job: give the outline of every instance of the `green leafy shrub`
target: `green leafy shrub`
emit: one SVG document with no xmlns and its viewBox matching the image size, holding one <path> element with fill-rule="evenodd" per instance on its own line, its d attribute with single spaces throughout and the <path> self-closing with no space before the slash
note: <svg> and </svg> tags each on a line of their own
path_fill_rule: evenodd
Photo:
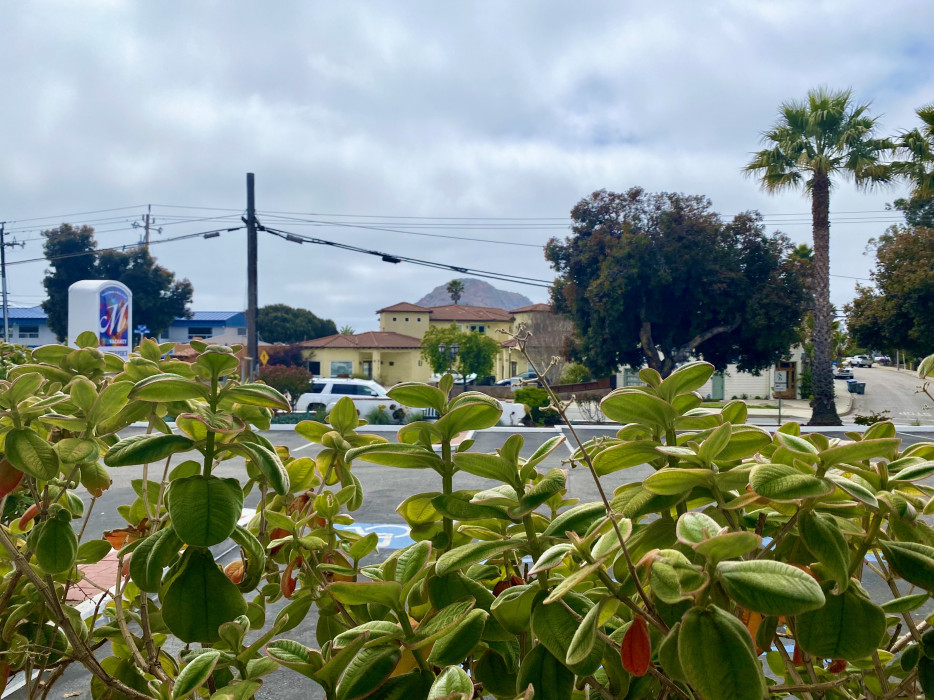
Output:
<svg viewBox="0 0 934 700">
<path fill-rule="evenodd" d="M 290 408 L 294 409 L 296 401 L 304 393 L 308 392 L 314 375 L 304 367 L 274 364 L 262 367 L 259 373 L 259 379 L 289 398 Z"/>
<path fill-rule="evenodd" d="M 551 401 L 547 390 L 539 387 L 521 387 L 514 392 L 514 402 L 523 404 L 529 408 L 528 416 L 533 425 L 554 425 L 560 421 L 560 416 L 556 411 L 547 407 Z"/>
<path fill-rule="evenodd" d="M 592 374 L 586 366 L 580 363 L 572 362 L 566 365 L 562 373 L 560 380 L 560 384 L 575 384 L 588 382 L 593 379 Z"/>
<path fill-rule="evenodd" d="M 381 406 L 372 409 L 367 413 L 365 417 L 368 423 L 374 425 L 389 425 L 394 422 L 393 417 L 386 409 L 387 408 Z"/>
<path fill-rule="evenodd" d="M 193 364 L 162 357 L 169 348 L 147 340 L 127 363 L 100 353 L 92 336 L 79 338 L 79 349 L 48 345 L 0 385 L 4 459 L 0 461 L 0 496 L 38 494 L 36 508 L 0 528 L 0 677 L 41 668 L 48 683 L 30 694 L 41 698 L 69 666 L 80 662 L 92 675 L 92 698 L 255 698 L 271 674 L 293 674 L 290 686 L 319 685 L 327 698 L 640 698 L 911 697 L 933 693 L 930 624 L 913 616 L 934 594 L 934 532 L 921 515 L 933 511 L 934 441 L 902 446 L 890 422 L 879 422 L 843 441 L 786 424 L 773 433 L 746 423 L 746 406 L 735 400 L 718 409 L 702 408 L 695 392 L 714 371 L 708 363 L 687 363 L 664 380 L 651 369 L 639 373 L 646 386 L 618 389 L 602 400 L 603 413 L 621 426 L 616 434 L 573 445 L 572 463 L 591 477 L 600 499 L 583 503 L 568 497 L 565 465 L 547 466 L 566 437 L 556 434 L 528 454 L 521 435 L 510 435 L 494 453 L 473 452 L 470 440 L 452 446 L 461 433 L 495 426 L 503 410 L 496 400 L 473 391 L 451 396 L 453 377 L 445 374 L 438 387 L 406 382 L 390 389 L 392 400 L 416 410 L 434 409 L 440 418 L 403 425 L 395 443 L 363 431 L 351 399 L 342 398 L 324 422 L 303 420 L 296 433 L 321 448 L 313 457 L 272 445 L 261 433 L 285 399 L 265 384 L 239 384 L 231 350 L 197 344 Z M 346 529 L 365 498 L 354 464 L 421 470 L 426 491 L 409 495 L 397 508 L 416 543 L 374 563 L 377 536 Z M 119 569 L 130 562 L 93 620 L 83 621 L 62 602 L 81 565 L 100 559 L 116 545 Z M 127 527 L 101 535 L 88 523 L 114 469 L 143 466 L 133 484 L 136 500 L 118 509 Z M 242 558 L 221 571 L 209 548 L 230 537 L 240 548 Z M 238 525 L 243 497 L 256 488 L 261 495 L 255 516 Z M 214 471 L 237 456 L 245 460 L 242 479 L 221 478 Z M 892 595 L 875 600 L 861 582 L 878 575 Z M 455 490 L 454 477 L 459 471 L 485 481 L 480 489 Z M 122 429 L 141 419 L 150 430 L 121 438 Z M 620 474 L 635 467 L 645 476 L 627 481 Z M 925 380 L 934 368 L 934 355 L 921 365 Z M 161 417 L 177 415 L 175 433 Z M 314 619 L 315 631 L 295 628 Z M 609 493 L 607 476 L 621 485 Z"/>
<path fill-rule="evenodd" d="M 890 420 L 890 411 L 886 410 L 884 410 L 877 412 L 872 412 L 867 415 L 863 415 L 857 414 L 854 418 L 854 423 L 858 425 L 863 425 L 867 426 L 873 424 Z"/>
</svg>

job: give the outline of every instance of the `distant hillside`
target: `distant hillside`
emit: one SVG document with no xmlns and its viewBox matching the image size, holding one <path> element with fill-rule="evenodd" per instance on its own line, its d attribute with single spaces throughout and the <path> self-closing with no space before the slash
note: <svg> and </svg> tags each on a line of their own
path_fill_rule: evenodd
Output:
<svg viewBox="0 0 934 700">
<path fill-rule="evenodd" d="M 500 290 L 482 280 L 467 278 L 460 278 L 465 290 L 458 304 L 465 305 L 491 307 L 509 310 L 529 305 L 534 302 L 522 294 Z M 440 306 L 454 303 L 446 291 L 446 283 L 434 289 L 415 303 L 421 306 Z"/>
</svg>

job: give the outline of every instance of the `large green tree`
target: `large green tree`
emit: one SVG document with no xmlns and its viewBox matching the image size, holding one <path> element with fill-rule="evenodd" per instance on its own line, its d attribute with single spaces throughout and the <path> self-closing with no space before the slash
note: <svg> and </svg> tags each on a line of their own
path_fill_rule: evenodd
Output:
<svg viewBox="0 0 934 700">
<path fill-rule="evenodd" d="M 922 227 L 893 227 L 876 242 L 876 264 L 872 275 L 874 286 L 857 286 L 857 297 L 845 307 L 848 329 L 860 345 L 894 354 L 895 349 L 906 350 L 919 358 L 929 354 L 934 346 L 934 240 L 934 229 Z"/>
<path fill-rule="evenodd" d="M 747 173 L 758 178 L 764 190 L 773 193 L 788 189 L 804 188 L 811 200 L 813 244 L 812 288 L 814 295 L 814 345 L 812 425 L 841 425 L 835 408 L 831 356 L 832 314 L 829 289 L 830 190 L 836 178 L 849 178 L 860 187 L 890 181 L 892 170 L 884 161 L 892 146 L 891 141 L 875 137 L 876 119 L 869 116 L 867 104 L 855 104 L 850 90 L 837 91 L 820 88 L 809 92 L 806 100 L 785 102 L 779 109 L 779 117 L 774 126 L 762 135 L 765 148 L 755 153 L 745 169 Z"/>
<path fill-rule="evenodd" d="M 421 356 L 429 363 L 433 372 L 439 374 L 452 369 L 462 376 L 475 374 L 479 377 L 492 375 L 496 354 L 501 348 L 490 336 L 474 331 L 461 331 L 454 323 L 449 326 L 431 326 L 423 337 L 421 344 Z"/>
<path fill-rule="evenodd" d="M 262 341 L 269 343 L 294 343 L 326 336 L 337 334 L 337 328 L 333 320 L 320 318 L 307 309 L 293 307 L 283 304 L 273 304 L 259 308 L 257 314 L 257 328 Z"/>
<path fill-rule="evenodd" d="M 578 203 L 572 211 L 574 235 L 562 241 L 553 238 L 546 247 L 546 256 L 559 275 L 551 293 L 557 311 L 567 313 L 578 329 L 571 353 L 599 377 L 614 372 L 621 363 L 636 367 L 646 364 L 666 376 L 690 357 L 701 357 L 721 369 L 735 361 L 742 370 L 756 371 L 769 366 L 782 357 L 793 344 L 807 296 L 804 271 L 806 262 L 790 255 L 791 245 L 783 235 L 766 236 L 757 213 L 744 213 L 724 223 L 705 197 L 667 193 L 649 194 L 639 187 L 623 193 L 599 191 Z"/>
<path fill-rule="evenodd" d="M 68 328 L 68 288 L 73 283 L 82 280 L 116 280 L 128 286 L 133 294 L 133 324 L 146 326 L 151 336 L 157 336 L 168 327 L 175 318 L 191 315 L 188 309 L 193 293 L 193 287 L 188 280 L 176 280 L 173 272 L 157 264 L 146 248 L 136 247 L 126 252 L 116 251 L 97 251 L 92 227 L 75 228 L 67 223 L 56 228 L 44 231 L 44 253 L 51 265 L 43 281 L 48 297 L 41 305 L 48 315 L 48 325 L 61 342 L 66 339 Z"/>
<path fill-rule="evenodd" d="M 896 140 L 896 152 L 899 158 L 893 165 L 896 172 L 907 179 L 911 186 L 910 197 L 895 200 L 893 207 L 904 214 L 908 226 L 919 226 L 934 228 L 934 103 L 919 108 L 916 112 L 922 123 L 921 127 L 902 132 Z"/>
</svg>

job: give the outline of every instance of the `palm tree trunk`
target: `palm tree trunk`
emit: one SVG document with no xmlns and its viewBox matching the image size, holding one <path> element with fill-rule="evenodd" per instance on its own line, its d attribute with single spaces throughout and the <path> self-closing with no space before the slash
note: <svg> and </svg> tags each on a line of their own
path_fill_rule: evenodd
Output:
<svg viewBox="0 0 934 700">
<path fill-rule="evenodd" d="M 809 425 L 843 425 L 835 409 L 833 377 L 831 359 L 832 311 L 829 293 L 829 177 L 824 173 L 815 173 L 812 185 L 812 214 L 814 251 L 813 278 L 814 314 L 812 382 L 814 398 L 812 406 L 812 415 Z"/>
</svg>

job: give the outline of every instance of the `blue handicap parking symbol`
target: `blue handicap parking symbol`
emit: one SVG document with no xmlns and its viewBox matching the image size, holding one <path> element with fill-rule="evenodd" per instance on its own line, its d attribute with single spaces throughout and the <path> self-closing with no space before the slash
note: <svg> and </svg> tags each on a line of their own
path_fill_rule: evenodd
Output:
<svg viewBox="0 0 934 700">
<path fill-rule="evenodd" d="M 404 548 L 415 543 L 410 536 L 410 529 L 406 525 L 386 523 L 358 523 L 347 526 L 337 526 L 343 529 L 351 530 L 363 536 L 375 532 L 378 536 L 378 548 L 391 550 Z"/>
</svg>

